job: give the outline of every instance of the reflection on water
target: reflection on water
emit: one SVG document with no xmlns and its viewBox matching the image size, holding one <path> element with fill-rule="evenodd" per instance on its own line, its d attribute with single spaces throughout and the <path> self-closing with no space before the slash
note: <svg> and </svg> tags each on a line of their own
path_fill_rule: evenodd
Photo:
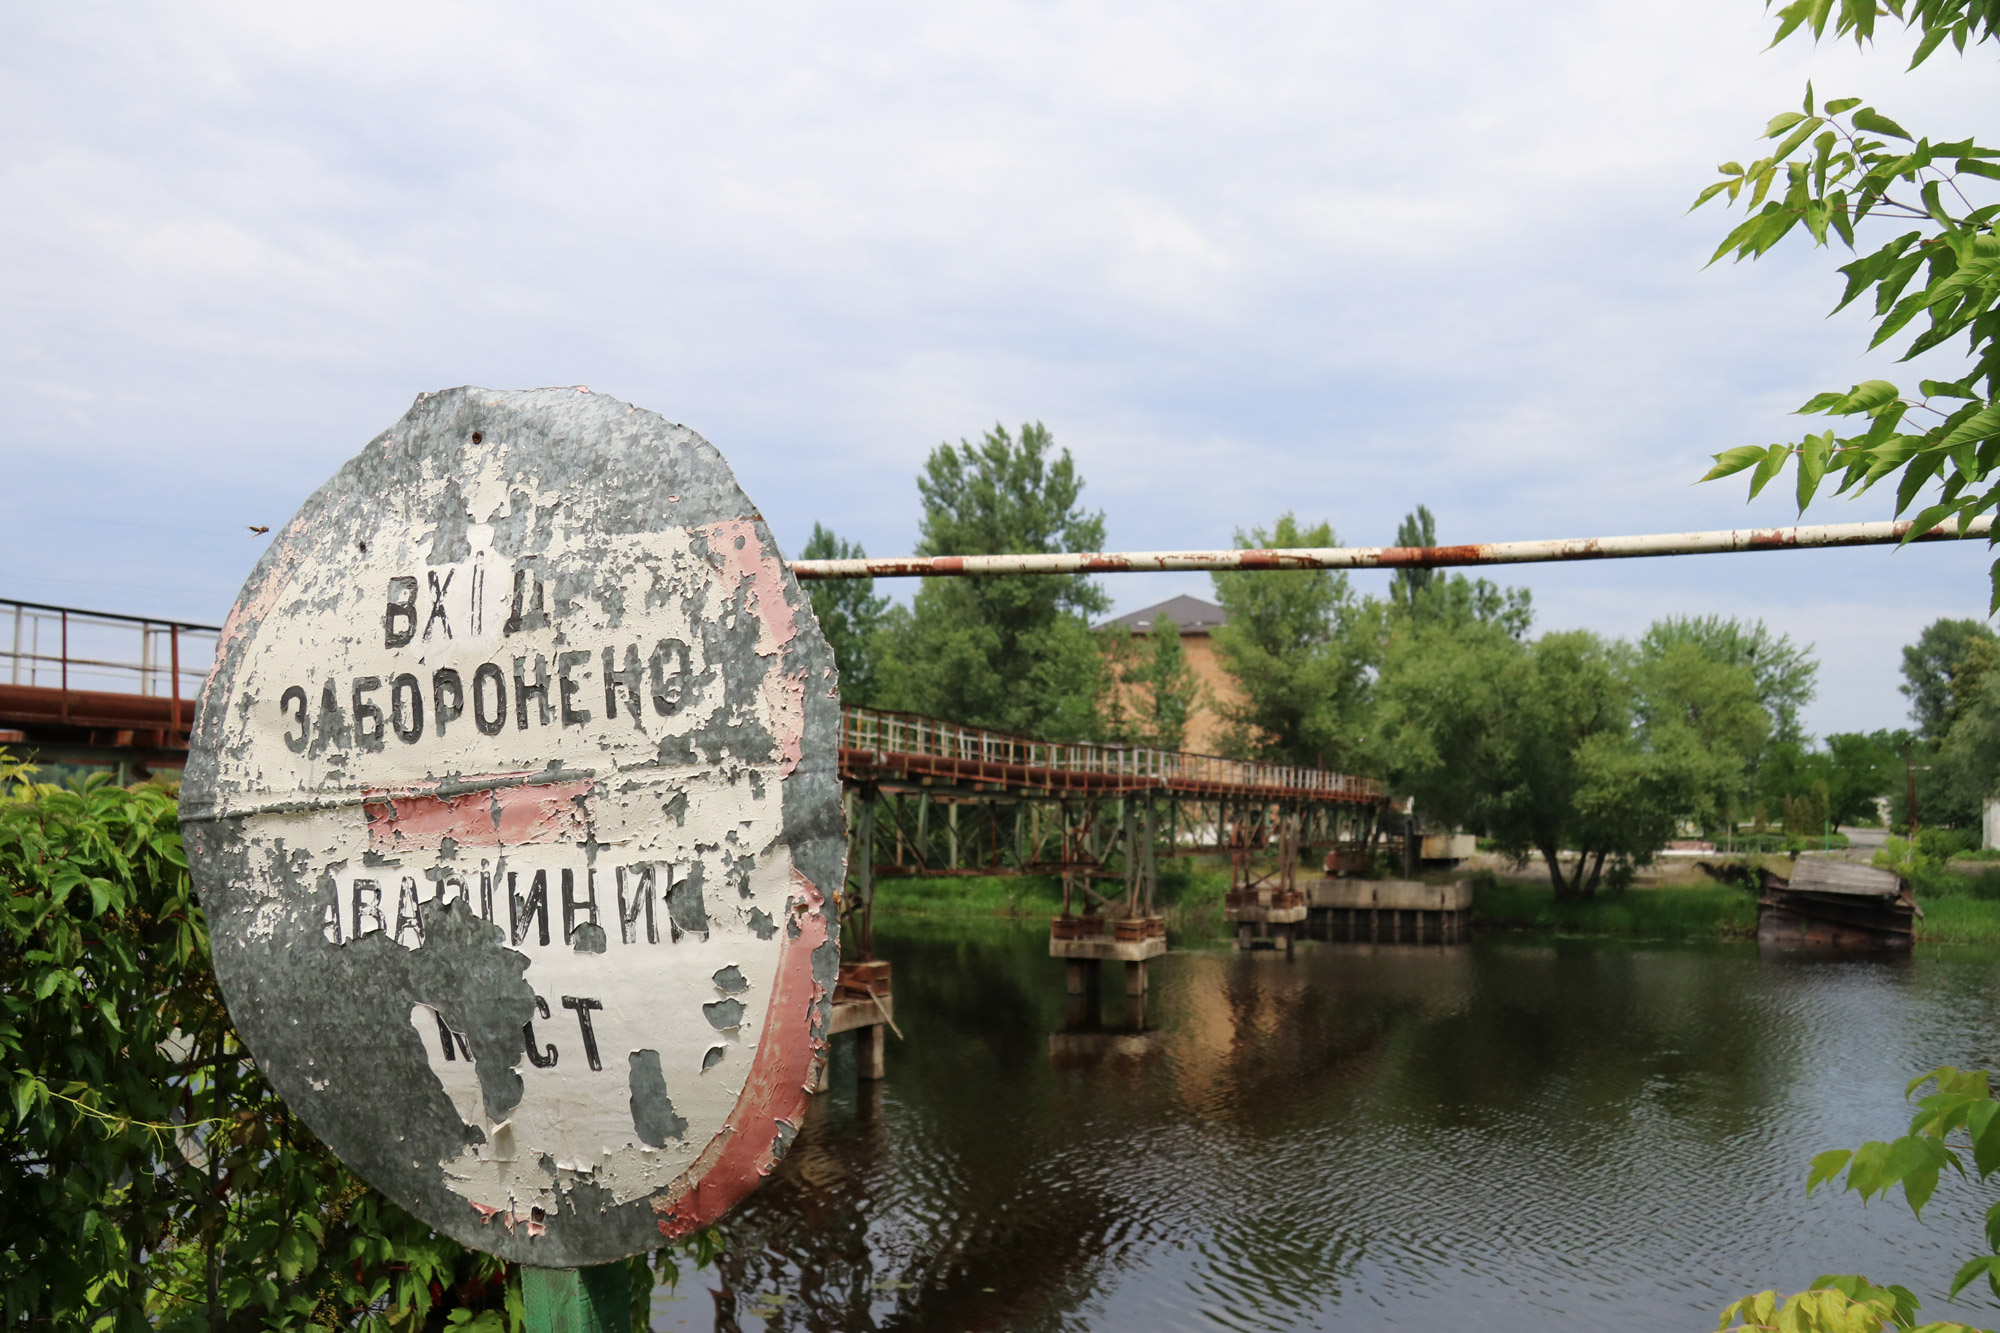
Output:
<svg viewBox="0 0 2000 1333">
<path fill-rule="evenodd" d="M 1590 942 L 1486 940 L 1458 946 L 1314 945 L 1283 955 L 1195 952 L 1154 961 L 1145 1034 L 1065 1031 L 1063 970 L 1033 925 L 912 926 L 881 920 L 877 946 L 894 963 L 903 1042 L 891 1044 L 886 1084 L 858 1082 L 840 1041 L 832 1081 L 780 1171 L 727 1222 L 725 1259 L 655 1302 L 656 1328 L 843 1330 L 1426 1328 L 1538 1329 L 1584 1317 L 1634 1329 L 1711 1329 L 1719 1305 L 1752 1289 L 1801 1286 L 1820 1271 L 1862 1271 L 1915 1286 L 1933 1319 L 1949 1314 L 1941 1295 L 1979 1233 L 1975 1191 L 1946 1184 L 1920 1226 L 1905 1211 L 1802 1187 L 1811 1153 L 1891 1133 L 1903 1121 L 1902 1083 L 1937 1063 L 2000 1064 L 2000 975 L 1989 956 L 1933 952 L 1900 961 L 1761 960 L 1750 946 L 1638 947 Z M 1958 1317 L 1991 1322 L 1991 1299 L 1968 1294 Z M 1115 1024 L 1122 995 L 1108 971 L 1104 1018 Z"/>
</svg>

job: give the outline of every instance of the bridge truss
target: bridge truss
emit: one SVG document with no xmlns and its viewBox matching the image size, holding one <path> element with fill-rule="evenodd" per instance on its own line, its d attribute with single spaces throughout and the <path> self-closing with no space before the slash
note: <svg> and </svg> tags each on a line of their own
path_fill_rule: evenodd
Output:
<svg viewBox="0 0 2000 1333">
<path fill-rule="evenodd" d="M 844 710 L 839 769 L 846 789 L 850 858 L 843 912 L 855 956 L 872 957 L 872 908 L 876 881 L 897 876 L 1059 875 L 1063 883 L 1063 918 L 1079 921 L 1082 933 L 1140 937 L 1157 927 L 1158 861 L 1163 854 L 1226 853 L 1233 859 L 1233 896 L 1293 892 L 1298 861 L 1311 850 L 1362 845 L 1379 829 L 1389 800 L 1380 782 L 1327 771 L 1130 746 L 1043 742 L 915 715 L 849 707 Z"/>
</svg>

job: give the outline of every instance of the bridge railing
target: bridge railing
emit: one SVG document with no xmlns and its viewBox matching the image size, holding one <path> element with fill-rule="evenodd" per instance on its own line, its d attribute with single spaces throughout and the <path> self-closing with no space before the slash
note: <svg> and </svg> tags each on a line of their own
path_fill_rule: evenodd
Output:
<svg viewBox="0 0 2000 1333">
<path fill-rule="evenodd" d="M 219 640 L 219 627 L 0 599 L 0 683 L 54 689 L 143 695 L 192 701 L 198 694 L 213 662 Z"/>
<path fill-rule="evenodd" d="M 1217 787 L 1283 789 L 1357 800 L 1382 799 L 1385 790 L 1379 781 L 1318 769 L 1241 760 L 1136 746 L 1039 741 L 925 717 L 849 706 L 843 709 L 843 748 L 863 751 L 930 756 L 969 762 Z"/>
</svg>

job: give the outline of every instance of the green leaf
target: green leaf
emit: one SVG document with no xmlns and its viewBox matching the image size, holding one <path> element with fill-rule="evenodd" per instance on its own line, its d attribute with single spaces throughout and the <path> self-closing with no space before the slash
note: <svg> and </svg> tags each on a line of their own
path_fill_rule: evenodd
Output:
<svg viewBox="0 0 2000 1333">
<path fill-rule="evenodd" d="M 1809 1194 L 1820 1185 L 1838 1176 L 1854 1155 L 1850 1150 L 1831 1150 L 1815 1155 L 1811 1160 L 1811 1168 L 1808 1179 L 1807 1188 Z"/>
<path fill-rule="evenodd" d="M 1729 180 L 1724 180 L 1712 184 L 1701 191 L 1689 209 L 1690 213 L 1719 193 L 1732 187 L 1736 182 Z"/>
<path fill-rule="evenodd" d="M 1820 409 L 1832 414 L 1847 415 L 1875 412 L 1897 400 L 1900 395 L 1897 385 L 1883 380 L 1871 380 L 1855 385 L 1833 405 Z"/>
<path fill-rule="evenodd" d="M 1754 500 L 1768 482 L 1781 472 L 1787 459 L 1792 455 L 1791 445 L 1775 444 L 1768 447 L 1763 460 L 1758 464 L 1751 481 L 1749 499 Z"/>
<path fill-rule="evenodd" d="M 1909 141 L 1914 141 L 1912 136 L 1895 122 L 1879 114 L 1871 108 L 1863 107 L 1855 112 L 1851 119 L 1852 124 L 1858 129 L 1872 133 L 1883 134 Z"/>
<path fill-rule="evenodd" d="M 1834 435 L 1830 430 L 1820 435 L 1809 435 L 1802 440 L 1799 449 L 1799 462 L 1796 493 L 1798 510 L 1802 514 L 1811 501 L 1825 472 L 1832 453 Z"/>
<path fill-rule="evenodd" d="M 1715 466 L 1699 480 L 1705 482 L 1728 476 L 1757 464 L 1765 458 L 1767 450 L 1756 446 L 1740 446 L 1712 456 L 1715 460 Z"/>
<path fill-rule="evenodd" d="M 1773 152 L 1773 159 L 1784 160 L 1803 143 L 1825 122 L 1819 117 L 1807 117 L 1791 132 Z"/>
<path fill-rule="evenodd" d="M 1863 99 L 1850 97 L 1831 100 L 1825 104 L 1824 110 L 1827 115 L 1837 115 L 1850 110 L 1856 106 L 1860 105 Z"/>
<path fill-rule="evenodd" d="M 2000 1294 L 2000 1254 L 1974 1258 L 1961 1266 L 1950 1287 L 1947 1299 L 1955 1299 L 1966 1286 L 1982 1275 L 1987 1277 L 1996 1294 Z"/>
<path fill-rule="evenodd" d="M 1911 1135 L 1897 1139 L 1891 1145 L 1886 1165 L 1889 1178 L 1902 1184 L 1907 1202 L 1916 1216 L 1920 1217 L 1922 1208 L 1934 1194 L 1942 1167 L 1956 1161 L 1940 1141 L 1928 1137 Z"/>
<path fill-rule="evenodd" d="M 13 1075 L 11 1093 L 17 1124 L 25 1122 L 29 1110 L 41 1085 L 38 1080 L 24 1072 L 18 1072 Z"/>
<path fill-rule="evenodd" d="M 2000 1104 L 1990 1099 L 1971 1108 L 1967 1115 L 1967 1132 L 1973 1143 L 1975 1169 L 1983 1179 L 2000 1168 L 2000 1129 L 1996 1122 L 1996 1113 L 2000 1113 Z"/>
<path fill-rule="evenodd" d="M 1785 112 L 1773 117 L 1768 123 L 1763 138 L 1776 138 L 1808 118 L 1809 112 Z"/>
<path fill-rule="evenodd" d="M 1914 502 L 1917 494 L 1940 470 L 1946 457 L 1943 453 L 1927 449 L 1917 454 L 1906 466 L 1903 478 L 1898 486 L 1896 512 L 1900 514 Z"/>
<path fill-rule="evenodd" d="M 1976 443 L 2000 433 L 2000 405 L 1990 405 L 1954 426 L 1944 438 L 1931 447 L 1942 451 L 1949 452 L 1969 443 Z"/>
<path fill-rule="evenodd" d="M 1956 503 L 1939 503 L 1927 507 L 1916 515 L 1907 531 L 1903 540 L 1905 544 L 1930 531 L 1959 510 L 1960 505 Z"/>
</svg>

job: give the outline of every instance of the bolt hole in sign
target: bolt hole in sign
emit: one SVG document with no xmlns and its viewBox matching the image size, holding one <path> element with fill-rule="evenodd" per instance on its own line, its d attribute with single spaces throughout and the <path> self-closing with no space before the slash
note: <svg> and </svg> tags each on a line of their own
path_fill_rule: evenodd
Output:
<svg viewBox="0 0 2000 1333">
<path fill-rule="evenodd" d="M 269 548 L 235 603 L 198 708 L 180 805 L 191 869 L 212 930 L 214 965 L 235 1025 L 275 1087 L 346 1164 L 418 1217 L 468 1246 L 541 1267 L 590 1266 L 644 1251 L 718 1217 L 770 1172 L 795 1134 L 824 1053 L 845 845 L 836 760 L 839 710 L 833 655 L 771 535 L 716 449 L 683 425 L 583 388 L 509 392 L 462 388 L 427 394 L 308 500 Z"/>
</svg>

